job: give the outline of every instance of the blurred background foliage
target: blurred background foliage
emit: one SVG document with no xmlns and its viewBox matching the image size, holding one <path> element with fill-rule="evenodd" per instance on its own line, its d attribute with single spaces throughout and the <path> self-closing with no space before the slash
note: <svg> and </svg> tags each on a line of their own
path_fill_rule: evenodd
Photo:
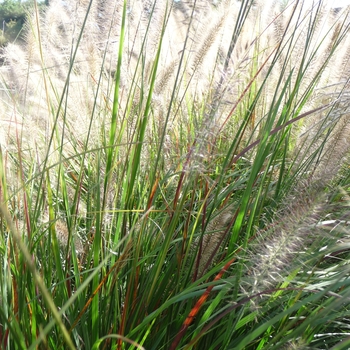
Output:
<svg viewBox="0 0 350 350">
<path fill-rule="evenodd" d="M 25 22 L 27 13 L 33 5 L 33 1 L 7 0 L 0 2 L 0 46 L 2 46 L 17 39 L 22 40 L 21 36 L 21 32 L 23 25 Z M 48 0 L 39 3 L 39 8 L 43 8 L 48 5 L 49 1 Z"/>
</svg>

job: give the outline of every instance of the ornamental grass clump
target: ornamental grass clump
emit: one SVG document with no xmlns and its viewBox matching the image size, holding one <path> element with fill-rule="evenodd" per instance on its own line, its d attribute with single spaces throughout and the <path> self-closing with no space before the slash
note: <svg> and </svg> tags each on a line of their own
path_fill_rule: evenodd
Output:
<svg viewBox="0 0 350 350">
<path fill-rule="evenodd" d="M 43 10 L 34 5 L 28 14 L 23 34 L 25 42 L 10 43 L 1 49 L 0 132 L 0 262 L 0 347 L 22 349 L 46 348 L 55 349 L 229 349 L 348 348 L 349 278 L 349 104 L 349 8 L 333 11 L 326 2 L 290 1 L 282 3 L 244 0 L 141 1 L 53 1 Z"/>
</svg>

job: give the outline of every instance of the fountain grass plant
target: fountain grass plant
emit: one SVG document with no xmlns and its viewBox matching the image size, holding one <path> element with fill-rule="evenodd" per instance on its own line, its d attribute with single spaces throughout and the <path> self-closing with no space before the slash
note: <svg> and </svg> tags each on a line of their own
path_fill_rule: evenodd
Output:
<svg viewBox="0 0 350 350">
<path fill-rule="evenodd" d="M 55 1 L 41 14 L 36 5 L 26 24 L 26 44 L 9 44 L 2 52 L 1 82 L 0 223 L 0 348 L 12 349 L 349 349 L 350 283 L 349 276 L 349 89 L 349 9 L 334 13 L 321 2 L 293 1 L 284 6 L 248 0 L 198 1 Z"/>
</svg>

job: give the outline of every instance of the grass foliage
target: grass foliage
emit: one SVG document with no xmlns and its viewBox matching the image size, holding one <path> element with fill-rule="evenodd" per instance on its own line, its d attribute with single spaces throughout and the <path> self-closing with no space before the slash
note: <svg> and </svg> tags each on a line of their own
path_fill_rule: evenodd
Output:
<svg viewBox="0 0 350 350">
<path fill-rule="evenodd" d="M 350 286 L 349 265 L 350 138 L 349 83 L 350 62 L 349 9 L 333 12 L 320 1 L 292 1 L 283 5 L 246 0 L 143 1 L 139 0 L 67 1 L 50 0 L 50 4 L 42 14 L 35 5 L 26 22 L 25 42 L 9 44 L 1 50 L 0 203 L 0 349 L 337 349 L 349 349 Z"/>
</svg>

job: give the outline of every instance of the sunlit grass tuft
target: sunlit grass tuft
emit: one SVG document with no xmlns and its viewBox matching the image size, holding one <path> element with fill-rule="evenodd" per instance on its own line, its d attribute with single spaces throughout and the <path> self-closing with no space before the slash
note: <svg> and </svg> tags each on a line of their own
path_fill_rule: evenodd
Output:
<svg viewBox="0 0 350 350">
<path fill-rule="evenodd" d="M 347 349 L 349 233 L 348 221 L 349 191 L 348 91 L 349 11 L 332 12 L 320 3 L 310 6 L 307 2 L 291 1 L 285 7 L 250 1 L 187 2 L 156 1 L 52 2 L 43 13 L 34 9 L 26 24 L 26 44 L 9 44 L 2 52 L 1 82 L 0 177 L 1 216 L 0 237 L 0 303 L 0 347 L 6 349 L 62 348 L 93 349 L 267 349 L 322 348 Z"/>
</svg>

